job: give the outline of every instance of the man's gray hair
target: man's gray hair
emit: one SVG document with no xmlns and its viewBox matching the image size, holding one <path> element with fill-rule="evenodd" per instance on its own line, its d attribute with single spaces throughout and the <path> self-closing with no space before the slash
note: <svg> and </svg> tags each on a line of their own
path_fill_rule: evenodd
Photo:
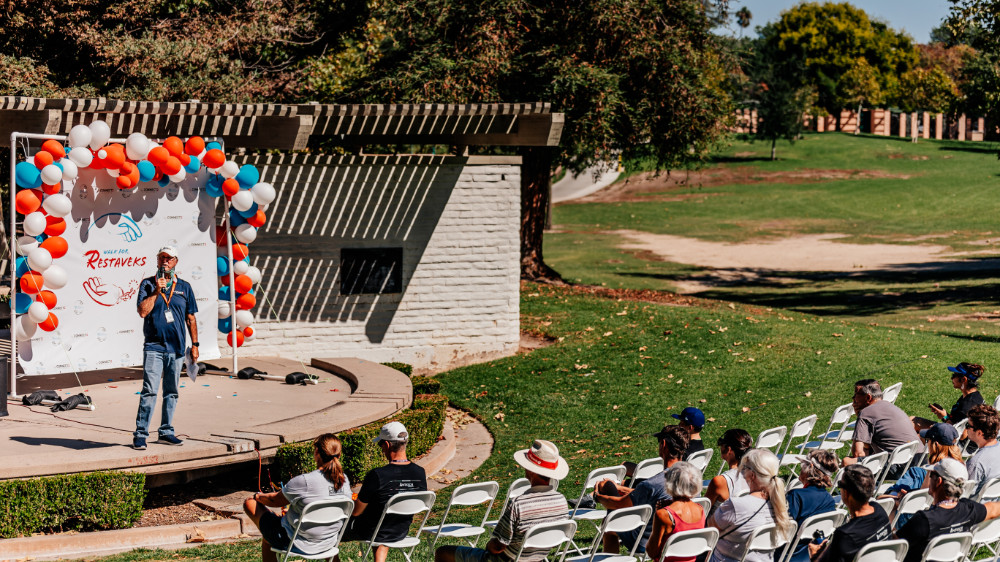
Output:
<svg viewBox="0 0 1000 562">
<path fill-rule="evenodd" d="M 702 472 L 689 463 L 681 461 L 674 464 L 665 471 L 664 478 L 664 486 L 666 493 L 676 500 L 684 499 L 689 500 L 700 495 L 703 483 L 702 480 Z"/>
<path fill-rule="evenodd" d="M 864 379 L 855 383 L 855 387 L 860 389 L 866 394 L 874 399 L 882 399 L 883 395 L 881 387 L 876 379 Z"/>
<path fill-rule="evenodd" d="M 953 482 L 951 482 L 942 478 L 939 478 L 940 481 L 939 488 L 941 492 L 946 499 L 960 499 L 963 493 L 963 486 Z"/>
</svg>

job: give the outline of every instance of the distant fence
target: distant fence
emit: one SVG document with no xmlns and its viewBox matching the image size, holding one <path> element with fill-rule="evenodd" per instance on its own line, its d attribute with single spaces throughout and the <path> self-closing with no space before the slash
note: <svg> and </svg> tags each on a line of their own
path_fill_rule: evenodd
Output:
<svg viewBox="0 0 1000 562">
<path fill-rule="evenodd" d="M 965 114 L 955 115 L 922 111 L 909 113 L 884 109 L 868 109 L 861 112 L 860 119 L 857 111 L 842 110 L 838 116 L 830 115 L 821 116 L 805 115 L 803 119 L 806 130 L 820 132 L 836 131 L 850 133 L 859 132 L 877 135 L 917 139 L 946 139 L 968 141 L 983 141 L 986 134 L 985 118 L 981 117 L 970 117 Z M 733 132 L 748 134 L 756 133 L 760 120 L 755 109 L 744 109 L 736 111 L 736 122 Z"/>
</svg>

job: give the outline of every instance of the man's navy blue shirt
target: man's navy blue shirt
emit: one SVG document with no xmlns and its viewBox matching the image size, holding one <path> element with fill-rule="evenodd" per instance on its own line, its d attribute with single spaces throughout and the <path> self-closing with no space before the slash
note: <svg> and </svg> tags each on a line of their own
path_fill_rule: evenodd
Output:
<svg viewBox="0 0 1000 562">
<path fill-rule="evenodd" d="M 176 286 L 171 297 L 169 288 L 164 296 L 157 295 L 152 311 L 144 319 L 143 333 L 145 341 L 144 351 L 168 352 L 180 356 L 185 352 L 187 315 L 196 313 L 198 309 L 192 287 L 189 283 L 176 277 L 174 281 Z M 140 303 L 151 295 L 159 292 L 155 276 L 144 279 L 141 283 L 138 292 L 138 302 Z M 173 316 L 173 323 L 166 322 L 167 305 L 164 297 L 170 297 L 169 307 Z"/>
</svg>

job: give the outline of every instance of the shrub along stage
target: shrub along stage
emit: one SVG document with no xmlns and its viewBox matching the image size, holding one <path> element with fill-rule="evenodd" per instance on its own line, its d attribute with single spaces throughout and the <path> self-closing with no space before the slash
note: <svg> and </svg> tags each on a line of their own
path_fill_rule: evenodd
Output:
<svg viewBox="0 0 1000 562">
<path fill-rule="evenodd" d="M 121 472 L 96 472 L 92 473 L 67 475 L 0 482 L 0 538 L 18 537 L 41 531 L 61 531 L 72 530 L 85 531 L 115 529 L 129 527 L 141 517 L 145 491 L 145 475 L 141 473 Z"/>
</svg>

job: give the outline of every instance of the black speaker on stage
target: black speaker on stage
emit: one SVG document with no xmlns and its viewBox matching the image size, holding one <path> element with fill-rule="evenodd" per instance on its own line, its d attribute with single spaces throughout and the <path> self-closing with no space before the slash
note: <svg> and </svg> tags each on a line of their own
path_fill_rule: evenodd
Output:
<svg viewBox="0 0 1000 562">
<path fill-rule="evenodd" d="M 0 366 L 3 370 L 0 374 L 0 417 L 4 417 L 8 416 L 7 398 L 8 392 L 9 363 L 9 359 L 0 360 Z"/>
</svg>

